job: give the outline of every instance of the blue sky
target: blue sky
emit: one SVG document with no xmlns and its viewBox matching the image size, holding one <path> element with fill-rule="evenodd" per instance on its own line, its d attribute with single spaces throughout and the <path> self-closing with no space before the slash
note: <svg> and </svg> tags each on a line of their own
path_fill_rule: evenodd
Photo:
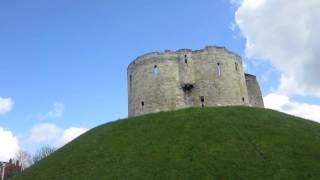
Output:
<svg viewBox="0 0 320 180">
<path fill-rule="evenodd" d="M 11 104 L 9 109 L 0 113 L 0 142 L 2 133 L 11 133 L 2 142 L 17 140 L 18 147 L 33 153 L 36 149 L 45 144 L 56 145 L 58 141 L 71 140 L 69 136 L 78 135 L 86 130 L 106 122 L 127 116 L 127 85 L 126 73 L 127 65 L 138 56 L 144 53 L 152 51 L 174 50 L 182 48 L 200 49 L 208 45 L 219 45 L 224 46 L 242 56 L 246 65 L 247 72 L 256 74 L 261 84 L 263 93 L 269 104 L 275 99 L 284 98 L 282 103 L 316 105 L 316 111 L 320 102 L 316 94 L 283 93 L 279 88 L 282 75 L 287 73 L 278 63 L 258 50 L 250 50 L 247 43 L 250 37 L 255 37 L 247 27 L 237 21 L 236 12 L 246 7 L 245 0 L 237 3 L 231 3 L 227 0 L 174 0 L 150 1 L 144 0 L 126 1 L 122 0 L 96 1 L 67 1 L 63 0 L 51 1 L 36 0 L 22 1 L 12 0 L 0 2 L 0 96 L 3 100 L 10 99 Z M 10 156 L 0 148 L 0 160 Z M 286 111 L 280 107 L 269 105 L 276 109 Z M 17 149 L 16 145 L 12 145 L 12 149 Z M 51 137 L 34 137 L 47 135 Z M 251 39 L 252 43 L 260 43 Z"/>
</svg>

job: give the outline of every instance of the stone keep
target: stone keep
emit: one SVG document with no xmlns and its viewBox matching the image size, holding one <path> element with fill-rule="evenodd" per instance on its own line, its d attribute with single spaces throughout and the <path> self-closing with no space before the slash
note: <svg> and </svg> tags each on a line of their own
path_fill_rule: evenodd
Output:
<svg viewBox="0 0 320 180">
<path fill-rule="evenodd" d="M 164 111 L 169 111 L 189 107 L 218 106 L 227 106 L 238 105 L 264 107 L 263 101 L 260 88 L 255 76 L 244 73 L 241 57 L 223 47 L 213 46 L 209 46 L 204 49 L 194 51 L 190 49 L 182 49 L 174 52 L 170 51 L 149 53 L 142 55 L 128 65 L 128 105 L 129 117 L 150 113 Z"/>
</svg>

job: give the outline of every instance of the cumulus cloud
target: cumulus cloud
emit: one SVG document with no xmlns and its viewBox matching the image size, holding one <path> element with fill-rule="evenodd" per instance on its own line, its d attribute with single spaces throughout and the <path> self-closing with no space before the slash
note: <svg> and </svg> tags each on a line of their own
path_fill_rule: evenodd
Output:
<svg viewBox="0 0 320 180">
<path fill-rule="evenodd" d="M 13 134 L 11 131 L 4 129 L 0 127 L 0 161 L 7 161 L 11 158 L 13 158 L 16 153 L 19 149 L 19 142 L 17 137 L 13 135 Z"/>
<path fill-rule="evenodd" d="M 57 127 L 55 124 L 48 123 L 44 123 L 42 124 L 38 124 L 32 127 L 31 132 L 30 139 L 32 142 L 36 142 L 38 143 L 51 141 L 56 139 L 63 131 L 62 129 Z"/>
<path fill-rule="evenodd" d="M 62 134 L 56 141 L 56 145 L 59 147 L 60 147 L 68 143 L 79 136 L 87 131 L 87 129 L 85 128 L 78 128 L 72 127 L 74 128 L 69 128 L 64 130 Z"/>
<path fill-rule="evenodd" d="M 0 97 L 0 115 L 3 114 L 4 114 L 11 111 L 12 108 L 14 103 L 12 99 L 13 98 L 5 97 Z"/>
<path fill-rule="evenodd" d="M 265 107 L 287 113 L 293 115 L 320 122 L 320 105 L 312 105 L 314 104 L 303 103 L 291 100 L 288 96 L 275 93 L 271 93 L 264 97 L 264 99 Z"/>
<path fill-rule="evenodd" d="M 57 147 L 60 147 L 71 141 L 87 131 L 89 129 L 83 128 L 81 128 L 73 127 L 65 129 L 57 127 L 57 125 L 50 123 L 41 123 L 43 124 L 38 124 L 32 127 L 29 139 L 30 143 L 51 144 Z"/>
<path fill-rule="evenodd" d="M 318 69 L 320 66 L 320 15 L 320 0 L 314 0 L 303 1 L 293 0 L 232 0 L 232 3 L 238 3 L 238 8 L 235 15 L 235 21 L 240 31 L 246 39 L 246 53 L 249 58 L 258 58 L 269 59 L 276 68 L 283 74 L 280 82 L 279 91 L 289 94 L 311 95 L 320 96 L 320 72 Z"/>
<path fill-rule="evenodd" d="M 46 119 L 58 118 L 63 116 L 64 112 L 64 104 L 60 102 L 57 102 L 53 104 L 52 110 L 45 114 L 41 114 L 39 115 L 39 119 L 43 120 Z"/>
</svg>

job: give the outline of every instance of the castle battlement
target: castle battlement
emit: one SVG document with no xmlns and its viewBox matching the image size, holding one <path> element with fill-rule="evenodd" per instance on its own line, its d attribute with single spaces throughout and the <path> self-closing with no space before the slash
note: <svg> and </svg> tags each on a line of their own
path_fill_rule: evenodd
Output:
<svg viewBox="0 0 320 180">
<path fill-rule="evenodd" d="M 215 53 L 223 53 L 223 52 L 231 56 L 233 56 L 239 60 L 239 63 L 243 64 L 242 63 L 241 56 L 240 56 L 233 52 L 222 46 L 207 46 L 203 49 L 197 50 L 188 49 L 184 48 L 185 49 L 179 49 L 175 51 L 169 50 L 165 50 L 162 52 L 157 51 L 153 52 L 149 52 L 137 57 L 134 61 L 133 61 L 128 65 L 139 63 L 139 62 L 144 60 L 145 59 L 152 58 L 149 56 L 156 56 L 163 55 L 161 56 L 170 55 L 176 55 L 180 53 L 194 53 L 192 54 L 201 53 L 210 53 L 208 52 Z"/>
<path fill-rule="evenodd" d="M 155 52 L 147 53 L 135 59 L 128 67 L 128 74 L 129 116 L 134 116 L 154 112 L 174 110 L 187 107 L 206 106 L 221 106 L 238 105 L 264 107 L 260 88 L 256 80 L 255 76 L 244 73 L 241 57 L 225 48 L 218 46 L 208 46 L 201 50 L 181 49 L 174 51 L 167 50 L 163 52 Z"/>
</svg>

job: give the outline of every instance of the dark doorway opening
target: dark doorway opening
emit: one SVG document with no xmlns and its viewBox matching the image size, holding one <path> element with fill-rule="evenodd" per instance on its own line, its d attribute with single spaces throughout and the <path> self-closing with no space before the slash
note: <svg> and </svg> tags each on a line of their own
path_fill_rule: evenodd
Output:
<svg viewBox="0 0 320 180">
<path fill-rule="evenodd" d="M 201 107 L 204 108 L 204 103 L 205 99 L 204 96 L 200 96 L 201 103 Z"/>
</svg>

